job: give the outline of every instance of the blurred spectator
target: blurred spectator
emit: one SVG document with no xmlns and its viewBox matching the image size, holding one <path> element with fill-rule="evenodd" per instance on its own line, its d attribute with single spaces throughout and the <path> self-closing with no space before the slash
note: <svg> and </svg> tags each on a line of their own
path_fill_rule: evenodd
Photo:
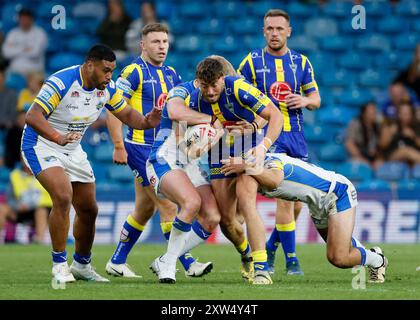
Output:
<svg viewBox="0 0 420 320">
<path fill-rule="evenodd" d="M 17 107 L 17 111 L 28 110 L 31 105 L 32 105 L 33 101 L 42 87 L 44 80 L 44 75 L 39 72 L 30 72 L 27 77 L 27 88 L 23 89 L 20 93 L 18 99 Z"/>
<path fill-rule="evenodd" d="M 4 165 L 10 169 L 13 169 L 20 161 L 20 151 L 21 141 L 24 125 L 25 127 L 25 117 L 27 109 L 26 109 L 19 111 L 19 112 L 15 122 L 11 128 L 7 132 L 4 140 L 5 144 L 4 161 Z"/>
<path fill-rule="evenodd" d="M 48 42 L 47 36 L 44 30 L 34 24 L 34 19 L 31 11 L 27 9 L 21 9 L 19 12 L 19 27 L 12 29 L 7 35 L 4 43 L 2 49 L 4 57 L 11 61 L 7 72 L 16 72 L 25 75 L 29 72 L 39 71 L 43 73 L 45 65 L 45 53 Z"/>
<path fill-rule="evenodd" d="M 35 228 L 35 241 L 39 243 L 43 243 L 45 234 L 48 224 L 48 215 L 52 206 L 52 202 L 50 197 L 46 190 L 41 185 L 22 161 L 22 166 L 13 170 L 10 175 L 10 183 L 7 195 L 7 203 L 3 204 L 0 204 L 0 222 L 3 218 L 3 226 L 5 219 L 19 223 L 27 222 L 30 221 Z M 1 221 L 0 223 L 0 228 L 2 228 Z"/>
<path fill-rule="evenodd" d="M 382 151 L 383 160 L 388 161 L 401 161 L 406 162 L 411 165 L 414 165 L 420 163 L 420 123 L 414 116 L 414 108 L 409 104 L 403 104 L 399 107 L 397 120 L 390 123 L 384 123 L 380 132 L 380 136 L 379 145 Z"/>
<path fill-rule="evenodd" d="M 416 92 L 417 98 L 420 99 L 420 42 L 416 47 L 414 54 L 413 60 L 409 67 L 404 71 L 397 77 L 397 81 L 401 81 L 402 82 Z"/>
<path fill-rule="evenodd" d="M 15 91 L 6 87 L 5 86 L 5 74 L 3 69 L 0 69 L 0 115 L 1 113 L 0 122 L 0 128 L 10 128 L 13 124 L 16 118 L 16 110 L 17 96 Z"/>
<path fill-rule="evenodd" d="M 389 120 L 395 120 L 397 117 L 399 106 L 403 104 L 410 104 L 416 107 L 420 107 L 420 104 L 417 98 L 413 96 L 410 96 L 409 92 L 402 82 L 398 81 L 394 81 L 389 87 L 388 91 L 389 95 L 388 99 L 383 103 L 382 108 L 382 112 L 384 117 Z"/>
<path fill-rule="evenodd" d="M 367 163 L 375 167 L 378 153 L 379 126 L 377 120 L 376 103 L 370 102 L 362 106 L 361 111 L 359 116 L 350 122 L 347 130 L 345 146 L 353 161 L 355 160 Z"/>
<path fill-rule="evenodd" d="M 125 55 L 127 49 L 125 45 L 125 35 L 129 27 L 132 20 L 126 13 L 123 6 L 122 2 L 119 0 L 108 0 L 108 9 L 107 16 L 97 29 L 97 34 L 103 44 L 107 45 L 112 48 L 115 52 L 117 56 L 117 60 L 122 59 Z"/>
<path fill-rule="evenodd" d="M 139 42 L 140 44 L 141 34 L 142 28 L 146 25 L 150 23 L 158 22 L 157 19 L 155 10 L 154 6 L 152 2 L 147 1 L 142 3 L 140 11 L 140 18 L 135 20 L 131 23 L 128 31 L 125 36 L 125 40 L 126 46 L 130 53 L 131 54 L 137 56 L 139 53 L 140 47 Z"/>
</svg>

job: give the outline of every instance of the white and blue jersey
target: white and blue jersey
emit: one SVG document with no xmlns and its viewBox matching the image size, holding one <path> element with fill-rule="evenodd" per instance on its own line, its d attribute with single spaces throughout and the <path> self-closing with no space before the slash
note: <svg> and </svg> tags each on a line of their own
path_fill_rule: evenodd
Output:
<svg viewBox="0 0 420 320">
<path fill-rule="evenodd" d="M 161 180 L 166 173 L 175 169 L 180 169 L 185 171 L 195 187 L 198 187 L 202 185 L 209 184 L 209 169 L 208 165 L 202 165 L 199 159 L 194 160 L 189 162 L 184 152 L 179 149 L 177 145 L 177 135 L 176 131 L 177 121 L 170 120 L 166 104 L 163 108 L 160 129 L 153 144 L 147 163 L 146 171 L 150 183 L 154 188 L 157 195 L 162 196 L 159 190 L 159 185 Z M 177 97 L 185 100 L 195 88 L 194 81 L 190 81 L 180 84 L 169 91 L 167 100 Z"/>
<path fill-rule="evenodd" d="M 128 105 L 123 98 L 122 91 L 117 89 L 112 80 L 104 90 L 95 89 L 87 89 L 84 85 L 80 65 L 76 65 L 57 72 L 52 75 L 46 80 L 34 101 L 36 103 L 43 108 L 46 114 L 46 118 L 50 126 L 61 134 L 66 134 L 70 132 L 77 132 L 83 135 L 89 126 L 97 120 L 104 107 L 113 113 L 118 113 Z M 61 146 L 41 136 L 29 125 L 25 125 L 22 138 L 21 149 L 25 160 L 35 176 L 47 168 L 57 164 L 59 159 L 62 167 L 61 155 L 72 156 L 72 160 L 77 158 L 79 160 L 86 157 L 80 145 L 80 140 Z M 86 170 L 90 169 L 86 165 Z"/>
<path fill-rule="evenodd" d="M 295 158 L 290 157 L 284 154 L 278 154 L 268 153 L 266 157 L 264 165 L 266 169 L 278 169 L 284 171 L 284 179 L 280 185 L 274 190 L 261 189 L 260 193 L 269 198 L 278 198 L 291 201 L 300 201 L 307 204 L 311 215 L 317 227 L 321 228 L 325 228 L 329 215 L 339 213 L 354 207 L 357 205 L 357 193 L 352 183 L 345 177 L 332 171 L 328 171 L 314 165 Z"/>
</svg>

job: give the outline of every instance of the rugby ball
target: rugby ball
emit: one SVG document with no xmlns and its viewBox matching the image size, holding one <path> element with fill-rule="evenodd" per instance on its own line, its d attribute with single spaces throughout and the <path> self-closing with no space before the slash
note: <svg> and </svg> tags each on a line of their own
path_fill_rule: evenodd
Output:
<svg viewBox="0 0 420 320">
<path fill-rule="evenodd" d="M 203 147 L 203 146 L 208 144 L 211 140 L 211 139 L 216 137 L 217 133 L 215 128 L 213 128 L 210 124 L 206 123 L 207 124 L 200 124 L 188 127 L 185 134 L 184 138 L 188 148 L 189 147 L 193 145 L 194 145 L 199 148 Z"/>
</svg>

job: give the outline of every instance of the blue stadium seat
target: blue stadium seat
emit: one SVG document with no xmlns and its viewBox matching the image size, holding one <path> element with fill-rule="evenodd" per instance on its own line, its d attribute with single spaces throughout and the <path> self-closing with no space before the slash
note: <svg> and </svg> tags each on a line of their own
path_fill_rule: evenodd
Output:
<svg viewBox="0 0 420 320">
<path fill-rule="evenodd" d="M 85 2 L 79 3 L 74 6 L 72 11 L 73 17 L 78 19 L 83 18 L 87 18 L 101 21 L 106 17 L 107 11 L 106 5 L 104 3 L 93 1 L 87 1 L 89 2 Z"/>
<path fill-rule="evenodd" d="M 99 147 L 98 145 L 94 151 L 94 160 L 98 161 L 99 162 L 105 162 L 112 163 L 113 147 L 114 146 L 110 143 L 105 143 L 107 144 L 100 144 Z"/>
<path fill-rule="evenodd" d="M 208 34 L 215 35 L 219 35 L 223 33 L 226 27 L 224 21 L 220 19 L 216 18 L 211 18 L 213 19 L 202 19 L 198 24 L 198 30 L 201 34 L 206 35 L 210 35 Z"/>
<path fill-rule="evenodd" d="M 126 184 L 124 185 L 120 184 L 116 182 L 102 181 L 98 181 L 96 184 L 96 189 L 97 193 L 103 193 L 118 192 L 124 190 L 126 190 Z"/>
<path fill-rule="evenodd" d="M 0 182 L 6 183 L 10 182 L 9 181 L 10 172 L 11 172 L 8 168 L 4 167 L 0 167 Z"/>
<path fill-rule="evenodd" d="M 420 2 L 415 0 L 407 0 L 405 1 L 400 1 L 398 5 L 397 6 L 397 11 L 396 9 L 397 14 L 407 16 L 413 16 L 417 17 L 420 16 Z"/>
<path fill-rule="evenodd" d="M 413 178 L 419 180 L 420 182 L 420 164 L 417 164 L 412 170 L 412 176 Z"/>
<path fill-rule="evenodd" d="M 233 22 L 230 27 L 234 32 L 241 35 L 246 34 L 258 34 L 260 38 L 261 36 L 262 38 L 261 30 L 262 26 L 262 22 L 258 20 L 252 16 L 242 18 L 239 24 L 236 20 Z"/>
<path fill-rule="evenodd" d="M 222 2 L 218 2 L 213 5 L 213 11 L 215 15 L 221 17 L 225 19 L 241 17 L 245 17 L 246 15 L 246 7 L 243 2 L 231 1 L 224 1 Z M 242 25 L 242 20 L 241 23 L 237 23 Z"/>
<path fill-rule="evenodd" d="M 397 181 L 405 179 L 408 179 L 410 173 L 410 169 L 408 165 L 406 163 L 394 161 L 389 161 L 391 162 L 386 162 L 376 169 L 375 174 L 376 178 L 379 179 L 389 181 Z"/>
<path fill-rule="evenodd" d="M 289 39 L 291 40 L 288 40 L 288 46 L 294 50 L 298 51 L 299 52 L 308 52 L 315 51 L 318 49 L 318 45 L 316 41 L 311 38 L 304 35 L 297 35 L 299 36 L 294 36 Z"/>
<path fill-rule="evenodd" d="M 102 162 L 91 161 L 91 165 L 97 182 L 102 182 L 109 181 L 108 176 L 108 169 L 111 165 L 113 167 L 117 165 L 112 164 L 106 165 L 108 164 L 100 163 Z"/>
<path fill-rule="evenodd" d="M 419 24 L 417 19 L 414 19 L 411 24 L 411 29 L 416 32 L 420 32 L 420 24 Z"/>
<path fill-rule="evenodd" d="M 156 15 L 161 19 L 166 20 L 170 19 L 175 12 L 177 7 L 173 2 L 169 1 L 159 1 L 155 2 Z"/>
<path fill-rule="evenodd" d="M 133 181 L 134 176 L 132 171 L 131 170 L 128 166 L 113 166 L 108 168 L 108 175 L 111 180 L 112 181 L 121 182 L 121 183 L 125 182 L 129 182 Z"/>
<path fill-rule="evenodd" d="M 57 71 L 61 69 L 66 68 L 73 65 L 82 64 L 84 60 L 84 55 L 82 55 L 71 53 L 57 53 L 50 57 L 48 61 L 48 68 L 51 70 Z"/>
<path fill-rule="evenodd" d="M 416 35 L 415 33 L 411 34 L 404 33 L 399 35 L 398 35 L 394 43 L 395 47 L 398 51 L 398 53 L 401 53 L 401 51 L 409 51 L 410 54 L 415 49 L 417 44 L 420 43 L 420 37 L 418 33 Z"/>
<path fill-rule="evenodd" d="M 137 0 L 124 0 L 124 7 L 127 14 L 134 20 L 139 18 L 140 16 L 140 2 Z"/>
<path fill-rule="evenodd" d="M 181 52 L 196 52 L 200 50 L 202 48 L 200 40 L 197 36 L 193 35 L 188 35 L 186 36 L 177 38 L 176 44 L 175 44 L 178 51 Z"/>
<path fill-rule="evenodd" d="M 2 23 L 2 29 L 4 32 L 8 32 L 10 30 L 15 27 L 17 27 L 17 12 L 22 8 L 22 4 L 11 3 L 10 4 L 6 4 L 2 9 L 1 19 Z"/>
<path fill-rule="evenodd" d="M 392 13 L 392 9 L 390 4 L 388 0 L 384 0 L 378 1 L 380 0 L 377 0 L 373 1 L 369 1 L 363 2 L 363 6 L 365 7 L 368 21 L 370 20 L 370 17 L 377 17 L 379 18 L 385 16 L 383 15 L 388 15 Z"/>
<path fill-rule="evenodd" d="M 314 161 L 313 163 L 318 166 L 325 170 L 332 171 L 336 171 L 336 170 L 338 163 L 335 161 L 324 161 L 316 160 L 318 161 Z"/>
<path fill-rule="evenodd" d="M 261 1 L 255 2 L 251 2 L 250 7 L 248 10 L 249 14 L 258 17 L 263 17 L 267 11 L 273 8 L 274 7 L 272 2 L 263 0 Z"/>
<path fill-rule="evenodd" d="M 379 72 L 373 69 L 368 69 L 361 73 L 359 78 L 359 82 L 361 86 L 368 87 L 386 87 L 390 81 L 390 73 L 388 72 Z"/>
<path fill-rule="evenodd" d="M 349 161 L 351 162 L 346 162 L 342 164 L 337 167 L 337 172 L 345 176 L 350 180 L 353 182 L 357 182 L 364 181 L 372 179 L 373 175 L 373 171 L 371 167 L 367 164 L 362 162 L 354 161 Z"/>
<path fill-rule="evenodd" d="M 346 90 L 338 97 L 339 103 L 351 107 L 361 107 L 361 105 L 367 102 L 372 100 L 373 98 L 372 94 L 369 91 L 365 90 L 361 90 L 357 88 L 351 88 L 347 90 Z"/>
<path fill-rule="evenodd" d="M 360 182 L 362 183 L 357 184 L 357 188 L 356 188 L 358 192 L 391 192 L 392 189 L 390 183 L 386 181 L 374 179 L 375 180 L 371 180 Z"/>
<path fill-rule="evenodd" d="M 246 35 L 242 37 L 241 41 L 244 48 L 244 51 L 251 51 L 251 50 L 263 48 L 266 44 L 264 37 L 262 35 L 258 34 L 259 35 Z"/>
<path fill-rule="evenodd" d="M 351 37 L 339 36 L 331 36 L 333 37 L 322 38 L 321 41 L 321 48 L 328 51 L 340 52 L 344 52 L 353 46 L 352 45 L 353 40 Z"/>
<path fill-rule="evenodd" d="M 369 34 L 371 35 L 364 36 L 359 39 L 356 41 L 356 45 L 358 49 L 363 50 L 374 52 L 389 51 L 390 49 L 390 41 L 387 37 L 380 34 Z"/>
<path fill-rule="evenodd" d="M 351 12 L 352 8 L 352 4 L 351 2 L 339 1 L 331 1 L 333 2 L 329 2 L 323 6 L 323 14 L 329 17 L 333 17 L 342 18 L 348 16 Z"/>
<path fill-rule="evenodd" d="M 19 74 L 15 73 L 9 73 L 6 75 L 5 86 L 7 87 L 15 90 L 17 94 L 18 92 L 26 87 L 26 78 L 23 76 Z"/>
<path fill-rule="evenodd" d="M 383 16 L 377 23 L 377 24 L 376 28 L 378 33 L 389 35 L 394 35 L 398 33 L 404 33 L 408 31 L 408 25 L 405 20 L 400 18 L 396 16 Z"/>
<path fill-rule="evenodd" d="M 307 140 L 309 144 L 316 143 L 324 143 L 330 141 L 332 141 L 336 133 L 336 132 L 333 127 L 327 126 L 316 125 L 314 126 L 305 126 L 304 130 L 306 139 Z"/>
<path fill-rule="evenodd" d="M 314 5 L 303 4 L 303 3 L 293 1 L 288 5 L 287 10 L 288 14 L 292 17 L 292 24 L 295 17 L 296 17 L 296 19 L 306 18 L 315 16 L 318 11 L 318 6 Z"/>
<path fill-rule="evenodd" d="M 179 8 L 179 12 L 178 12 L 181 16 L 189 18 L 195 18 L 200 19 L 203 17 L 203 13 L 205 12 L 209 12 L 209 8 L 206 6 L 208 6 L 206 2 L 187 2 L 189 3 L 184 3 L 180 4 Z"/>
<path fill-rule="evenodd" d="M 311 37 L 318 38 L 331 37 L 336 35 L 338 30 L 337 24 L 334 19 L 323 17 L 318 18 L 313 18 L 306 21 L 304 25 L 304 29 L 306 36 Z"/>
<path fill-rule="evenodd" d="M 215 51 L 215 54 L 217 54 L 232 53 L 238 50 L 238 45 L 235 37 L 229 35 L 225 37 L 214 43 L 213 44 L 212 46 Z"/>
<path fill-rule="evenodd" d="M 315 72 L 315 76 L 317 80 L 321 79 L 318 75 L 318 74 L 322 74 L 336 68 L 335 63 L 335 58 L 332 54 L 324 53 L 318 51 L 309 57 L 309 59 L 313 67 Z"/>
<path fill-rule="evenodd" d="M 375 67 L 379 68 L 383 68 L 401 70 L 406 68 L 411 63 L 412 57 L 412 53 L 399 52 L 395 51 L 390 51 L 388 52 L 384 52 L 380 54 L 374 59 L 374 63 Z M 397 40 L 395 41 L 398 41 L 398 37 Z M 406 34 L 405 37 L 407 37 Z"/>
<path fill-rule="evenodd" d="M 330 125 L 328 124 L 337 125 L 343 127 L 347 125 L 350 120 L 356 116 L 357 112 L 354 108 L 348 108 L 341 106 L 333 107 L 322 108 L 317 111 L 317 119 L 320 123 Z"/>
<path fill-rule="evenodd" d="M 190 23 L 187 22 L 186 19 L 182 19 L 182 18 L 178 16 L 175 16 L 170 19 L 169 23 L 170 27 L 170 31 L 175 35 L 184 36 L 187 34 L 192 34 L 193 32 L 194 26 L 195 28 L 194 24 Z"/>
<path fill-rule="evenodd" d="M 9 186 L 9 184 L 7 183 L 0 182 L 0 194 L 4 194 L 6 193 Z"/>
<path fill-rule="evenodd" d="M 347 158 L 347 153 L 343 145 L 338 145 L 333 143 L 329 143 L 321 147 L 318 153 L 319 161 L 341 162 L 346 160 Z"/>
<path fill-rule="evenodd" d="M 418 197 L 420 193 L 420 180 L 415 180 L 409 179 L 411 180 L 403 180 L 398 182 L 397 185 L 397 190 L 399 194 L 398 198 L 401 199 L 401 196 L 406 195 L 409 193 L 414 193 L 414 195 Z"/>
<path fill-rule="evenodd" d="M 83 35 L 80 35 L 72 37 L 66 42 L 66 47 L 68 52 L 78 53 L 81 54 L 85 55 L 88 51 L 94 44 L 98 43 L 98 41 L 95 37 Z"/>
<path fill-rule="evenodd" d="M 36 6 L 35 13 L 36 17 L 39 18 L 51 18 L 53 14 L 51 13 L 52 9 L 57 3 L 54 1 L 44 1 L 46 2 L 41 2 L 40 4 Z"/>
<path fill-rule="evenodd" d="M 341 68 L 345 68 L 355 70 L 364 70 L 371 64 L 371 60 L 370 57 L 369 57 L 364 54 L 363 55 L 360 53 L 351 51 L 339 56 L 338 60 L 338 64 Z"/>
<path fill-rule="evenodd" d="M 342 69 L 340 70 L 332 70 L 329 72 L 325 73 L 321 75 L 322 77 L 323 83 L 325 86 L 336 87 L 350 87 L 355 80 L 354 75 L 349 73 L 349 72 Z"/>
</svg>

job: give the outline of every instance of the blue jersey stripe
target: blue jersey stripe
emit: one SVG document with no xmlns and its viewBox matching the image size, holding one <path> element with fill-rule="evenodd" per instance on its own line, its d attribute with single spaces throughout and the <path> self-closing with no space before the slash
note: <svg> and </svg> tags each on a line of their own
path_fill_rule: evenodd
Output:
<svg viewBox="0 0 420 320">
<path fill-rule="evenodd" d="M 320 177 L 308 171 L 301 167 L 295 165 L 289 164 L 284 164 L 284 180 L 289 181 L 295 182 L 301 184 L 306 185 L 324 192 L 328 193 L 331 183 L 331 182 Z"/>
</svg>

